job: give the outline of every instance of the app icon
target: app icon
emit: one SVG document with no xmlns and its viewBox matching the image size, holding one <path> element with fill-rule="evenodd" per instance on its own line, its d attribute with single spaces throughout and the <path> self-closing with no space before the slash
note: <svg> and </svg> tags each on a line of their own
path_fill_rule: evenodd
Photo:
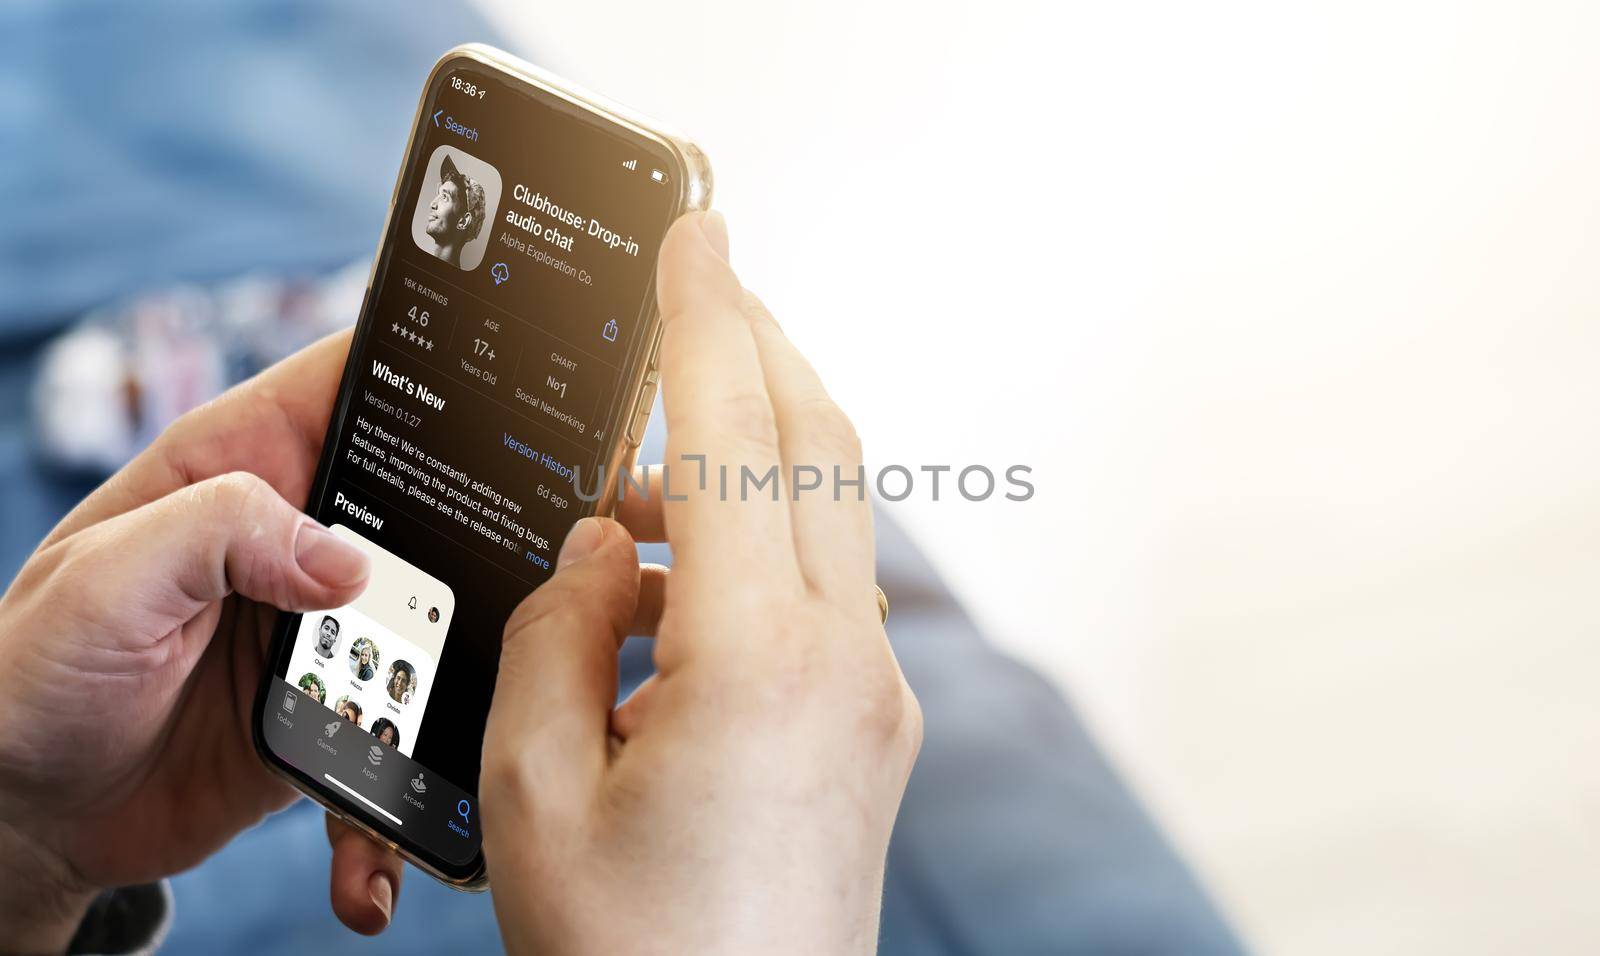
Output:
<svg viewBox="0 0 1600 956">
<path fill-rule="evenodd" d="M 454 146 L 440 145 L 428 160 L 416 199 L 412 225 L 412 239 L 421 250 L 464 271 L 476 270 L 486 256 L 502 188 L 501 176 L 494 167 Z M 443 127 L 461 135 L 473 132 L 447 115 Z"/>
<path fill-rule="evenodd" d="M 292 691 L 285 691 L 281 707 L 285 712 L 294 713 L 297 701 L 296 694 Z"/>
<path fill-rule="evenodd" d="M 423 778 L 425 775 L 422 771 L 417 776 L 410 781 L 410 785 L 413 790 L 420 794 L 425 793 L 428 788 Z"/>
<path fill-rule="evenodd" d="M 375 744 L 369 747 L 367 758 L 369 763 L 375 766 L 380 765 L 383 760 L 383 751 L 380 745 Z"/>
<path fill-rule="evenodd" d="M 342 725 L 342 721 L 336 720 L 325 725 L 324 731 L 326 738 L 332 738 L 338 731 Z"/>
<path fill-rule="evenodd" d="M 491 269 L 491 274 L 495 283 L 497 286 L 510 279 L 509 268 L 505 262 L 497 262 Z"/>
<path fill-rule="evenodd" d="M 602 329 L 602 337 L 609 342 L 616 342 L 619 332 L 619 326 L 615 320 L 611 319 L 606 322 Z"/>
</svg>

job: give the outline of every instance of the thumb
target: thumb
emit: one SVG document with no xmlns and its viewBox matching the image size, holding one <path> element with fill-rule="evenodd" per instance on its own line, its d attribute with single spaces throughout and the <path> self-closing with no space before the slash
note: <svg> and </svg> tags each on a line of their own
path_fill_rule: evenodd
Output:
<svg viewBox="0 0 1600 956">
<path fill-rule="evenodd" d="M 96 526 L 97 546 L 89 550 L 98 566 L 84 579 L 96 582 L 94 590 L 119 605 L 113 610 L 125 617 L 131 612 L 177 624 L 192 618 L 201 608 L 234 592 L 288 611 L 336 607 L 354 598 L 365 587 L 371 562 L 360 549 L 340 539 L 284 499 L 264 479 L 238 471 L 197 483 Z M 120 581 L 124 587 L 105 586 Z"/>
<path fill-rule="evenodd" d="M 592 793 L 606 762 L 609 716 L 617 692 L 617 649 L 629 630 L 638 596 L 640 570 L 633 540 L 624 527 L 611 519 L 590 517 L 575 524 L 562 546 L 554 576 L 527 597 L 508 620 L 486 732 L 483 761 L 485 802 L 502 808 L 528 805 L 534 799 L 542 808 L 581 806 Z M 492 814 L 485 813 L 486 836 L 493 827 Z"/>
</svg>

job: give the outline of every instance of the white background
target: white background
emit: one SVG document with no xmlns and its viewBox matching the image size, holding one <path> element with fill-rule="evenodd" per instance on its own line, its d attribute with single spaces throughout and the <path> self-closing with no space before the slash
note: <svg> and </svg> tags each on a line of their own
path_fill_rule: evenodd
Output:
<svg viewBox="0 0 1600 956">
<path fill-rule="evenodd" d="M 1030 504 L 909 503 L 895 509 L 992 636 L 1071 690 L 1099 735 L 1255 946 L 1272 953 L 1591 953 L 1600 947 L 1600 775 L 1597 744 L 1600 450 L 1594 425 L 1600 351 L 1600 6 L 1580 3 L 1207 3 L 762 4 L 717 0 L 630 5 L 485 3 L 534 60 L 690 131 L 711 154 L 741 276 L 762 294 L 853 416 L 875 463 L 1033 464 L 1039 493 Z"/>
</svg>

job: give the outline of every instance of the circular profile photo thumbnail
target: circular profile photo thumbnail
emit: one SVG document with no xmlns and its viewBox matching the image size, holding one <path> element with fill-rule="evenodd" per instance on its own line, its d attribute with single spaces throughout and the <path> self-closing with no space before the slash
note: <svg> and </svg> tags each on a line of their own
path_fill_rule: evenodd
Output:
<svg viewBox="0 0 1600 956">
<path fill-rule="evenodd" d="M 417 690 L 418 680 L 415 667 L 404 659 L 395 661 L 390 667 L 385 680 L 385 687 L 388 694 L 396 703 L 408 704 Z"/>
<path fill-rule="evenodd" d="M 298 687 L 304 694 L 318 703 L 326 703 L 326 687 L 323 681 L 313 673 L 307 672 L 298 680 Z"/>
<path fill-rule="evenodd" d="M 319 656 L 325 659 L 331 659 L 334 655 L 341 627 L 339 621 L 331 615 L 323 615 L 319 624 L 314 649 Z"/>
<path fill-rule="evenodd" d="M 376 737 L 383 743 L 397 749 L 402 741 L 398 727 L 389 718 L 378 718 L 373 723 L 370 729 L 371 734 Z"/>
<path fill-rule="evenodd" d="M 348 657 L 349 669 L 356 680 L 367 681 L 373 679 L 380 663 L 380 653 L 376 644 L 371 638 L 361 637 L 352 642 Z"/>
<path fill-rule="evenodd" d="M 362 718 L 362 706 L 348 696 L 342 696 L 336 703 L 333 708 L 339 716 L 360 727 Z"/>
</svg>

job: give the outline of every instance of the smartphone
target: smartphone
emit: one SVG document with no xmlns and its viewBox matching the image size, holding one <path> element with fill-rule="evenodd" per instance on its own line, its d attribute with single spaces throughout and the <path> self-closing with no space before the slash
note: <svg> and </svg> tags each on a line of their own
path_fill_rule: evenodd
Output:
<svg viewBox="0 0 1600 956">
<path fill-rule="evenodd" d="M 372 557 L 371 583 L 347 606 L 279 616 L 254 710 L 253 739 L 262 760 L 303 792 L 445 883 L 466 890 L 486 887 L 476 794 L 483 737 L 505 624 L 516 605 L 549 577 L 565 535 L 579 518 L 611 509 L 619 471 L 630 467 L 654 400 L 660 330 L 654 271 L 661 239 L 680 213 L 709 206 L 711 176 L 705 156 L 691 141 L 489 46 L 469 45 L 448 51 L 427 78 L 372 270 L 306 511 Z"/>
</svg>

